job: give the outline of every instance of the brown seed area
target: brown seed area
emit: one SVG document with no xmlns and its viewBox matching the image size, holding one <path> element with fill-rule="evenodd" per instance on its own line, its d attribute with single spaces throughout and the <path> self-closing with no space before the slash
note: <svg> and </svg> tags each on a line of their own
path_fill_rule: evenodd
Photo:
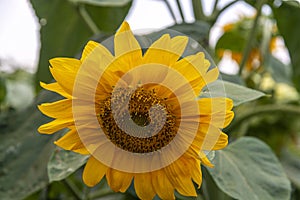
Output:
<svg viewBox="0 0 300 200">
<path fill-rule="evenodd" d="M 178 121 L 171 111 L 172 109 L 172 105 L 166 103 L 166 99 L 158 97 L 154 89 L 152 90 L 147 90 L 142 87 L 139 87 L 135 89 L 127 87 L 129 88 L 119 88 L 114 90 L 113 94 L 112 94 L 104 100 L 100 102 L 100 111 L 98 116 L 98 120 L 100 125 L 108 139 L 117 146 L 124 150 L 135 153 L 147 153 L 157 151 L 170 143 L 177 134 Z"/>
</svg>

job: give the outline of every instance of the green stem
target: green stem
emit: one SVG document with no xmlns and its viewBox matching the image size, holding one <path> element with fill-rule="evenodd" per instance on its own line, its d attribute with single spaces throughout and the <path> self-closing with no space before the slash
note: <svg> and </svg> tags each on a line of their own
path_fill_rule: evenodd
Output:
<svg viewBox="0 0 300 200">
<path fill-rule="evenodd" d="M 270 113 L 274 114 L 275 113 L 289 113 L 293 114 L 300 115 L 300 110 L 299 106 L 289 105 L 275 105 L 271 104 L 273 105 L 266 105 L 258 106 L 253 109 L 250 111 L 246 112 L 242 115 L 241 115 L 233 121 L 233 122 L 228 128 L 228 130 L 229 132 L 235 129 L 237 126 L 242 124 L 242 123 L 250 118 L 254 117 L 258 115 Z"/>
<path fill-rule="evenodd" d="M 80 4 L 79 6 L 78 4 L 78 9 L 81 16 L 85 22 L 94 34 L 100 34 L 101 32 L 97 26 L 94 22 L 92 18 L 91 18 L 89 14 L 86 10 L 84 5 Z"/>
<path fill-rule="evenodd" d="M 234 4 L 240 1 L 238 0 L 234 0 L 236 1 L 233 1 L 227 4 L 219 10 L 217 9 L 218 8 L 214 9 L 213 16 L 215 21 L 216 21 L 220 14 L 228 8 Z"/>
<path fill-rule="evenodd" d="M 217 11 L 217 7 L 219 0 L 215 0 L 212 13 L 216 12 Z"/>
<path fill-rule="evenodd" d="M 167 7 L 175 23 L 177 23 L 176 17 L 169 2 L 167 1 L 169 0 L 163 0 Z"/>
<path fill-rule="evenodd" d="M 264 5 L 265 1 L 263 0 L 259 1 L 257 1 L 257 13 L 255 18 L 254 21 L 253 25 L 248 38 L 246 46 L 244 50 L 242 59 L 239 70 L 239 75 L 242 75 L 243 70 L 245 66 L 249 56 L 251 52 L 253 42 L 255 38 L 256 31 L 258 26 L 259 18 L 261 14 L 262 6 Z"/>
<path fill-rule="evenodd" d="M 67 179 L 62 180 L 62 184 L 63 182 L 64 184 L 72 194 L 76 200 L 81 200 L 83 195 L 81 193 L 74 183 Z"/>
<path fill-rule="evenodd" d="M 177 6 L 179 10 L 181 18 L 182 18 L 182 22 L 185 22 L 185 20 L 182 8 L 180 3 L 179 0 L 176 0 Z"/>
<path fill-rule="evenodd" d="M 203 12 L 203 10 L 202 1 L 200 0 L 192 0 L 193 12 L 194 10 L 194 16 L 196 20 L 202 20 L 206 17 L 205 16 Z"/>
</svg>

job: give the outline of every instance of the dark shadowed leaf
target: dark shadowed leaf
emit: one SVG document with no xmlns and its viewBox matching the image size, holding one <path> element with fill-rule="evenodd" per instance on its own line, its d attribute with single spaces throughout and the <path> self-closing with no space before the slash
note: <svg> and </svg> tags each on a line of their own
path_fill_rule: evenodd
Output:
<svg viewBox="0 0 300 200">
<path fill-rule="evenodd" d="M 4 78 L 0 76 L 0 106 L 1 104 L 5 99 L 7 91 L 6 85 L 5 78 Z"/>
<path fill-rule="evenodd" d="M 127 1 L 127 3 L 121 6 L 100 6 L 87 4 L 85 5 L 86 9 L 95 23 L 97 25 L 101 32 L 110 33 L 114 33 L 119 27 L 123 21 L 127 14 L 131 6 L 131 1 Z"/>
<path fill-rule="evenodd" d="M 286 45 L 288 49 L 291 59 L 293 71 L 292 76 L 293 74 L 293 80 L 296 88 L 300 91 L 300 42 L 299 38 L 300 32 L 300 28 L 299 24 L 300 18 L 300 8 L 299 3 L 294 3 L 286 1 L 283 1 L 281 6 L 278 8 L 273 8 L 273 10 L 275 17 L 277 21 L 277 25 L 280 33 L 283 37 Z"/>
<path fill-rule="evenodd" d="M 55 138 L 51 135 L 42 135 L 37 132 L 37 128 L 41 125 L 49 121 L 49 119 L 42 115 L 37 109 L 36 104 L 47 101 L 47 102 L 58 99 L 56 95 L 44 91 L 39 94 L 37 102 L 35 104 L 24 111 L 8 116 L 6 127 L 1 127 L 0 138 L 1 143 L 0 150 L 0 199 L 8 199 L 12 200 L 17 199 L 23 199 L 30 194 L 44 187 L 48 184 L 47 169 L 47 164 L 51 154 L 55 147 L 53 143 Z"/>
</svg>

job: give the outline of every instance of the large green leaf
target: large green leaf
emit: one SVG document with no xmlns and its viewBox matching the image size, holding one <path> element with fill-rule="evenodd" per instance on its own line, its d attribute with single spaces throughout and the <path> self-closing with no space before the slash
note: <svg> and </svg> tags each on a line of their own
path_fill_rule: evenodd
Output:
<svg viewBox="0 0 300 200">
<path fill-rule="evenodd" d="M 219 200 L 219 199 L 224 200 L 232 200 L 232 198 L 230 197 L 225 193 L 221 190 L 220 189 L 216 184 L 212 177 L 209 173 L 207 169 L 203 166 L 202 167 L 202 172 L 203 176 L 202 187 L 201 185 L 203 193 L 205 193 L 206 199 Z M 213 159 L 208 158 L 211 160 Z"/>
<path fill-rule="evenodd" d="M 31 0 L 32 5 L 39 19 L 41 26 L 41 45 L 38 69 L 36 77 L 36 84 L 40 81 L 49 82 L 52 78 L 49 72 L 48 66 L 49 66 L 48 60 L 54 57 L 74 57 L 93 35 L 93 33 L 91 29 L 84 20 L 82 13 L 89 19 L 88 21 L 93 23 L 102 32 L 107 32 L 112 33 L 117 29 L 125 17 L 131 5 L 131 1 L 126 1 L 126 4 L 109 4 L 110 7 L 99 5 L 90 4 L 90 1 L 81 1 L 75 2 L 63 0 L 54 0 L 50 1 L 46 0 Z"/>
<path fill-rule="evenodd" d="M 37 109 L 36 104 L 43 102 L 57 99 L 57 95 L 55 96 L 49 92 L 42 91 L 34 105 L 22 112 L 19 112 L 8 116 L 6 125 L 2 125 L 0 135 L 0 199 L 8 199 L 12 200 L 17 199 L 22 199 L 34 192 L 44 187 L 48 184 L 47 169 L 47 164 L 50 156 L 55 147 L 53 143 L 54 137 L 50 135 L 42 135 L 37 132 L 37 128 L 41 125 L 49 121 L 49 119 L 42 115 Z"/>
<path fill-rule="evenodd" d="M 229 195 L 236 199 L 249 200 L 258 200 L 262 199 L 267 200 L 286 200 L 290 199 L 291 187 L 290 183 L 285 174 L 278 160 L 270 148 L 264 143 L 256 138 L 244 137 L 229 145 L 226 149 L 216 152 L 216 156 L 213 162 L 216 166 L 208 170 L 219 188 Z"/>
<path fill-rule="evenodd" d="M 287 2 L 283 1 L 281 6 L 278 8 L 273 8 L 273 10 L 275 17 L 277 21 L 277 25 L 280 33 L 283 37 L 286 45 L 288 49 L 291 59 L 293 70 L 293 80 L 296 88 L 300 91 L 300 42 L 299 38 L 300 32 L 300 28 L 299 24 L 300 18 L 300 8 L 299 3 L 293 4 L 295 3 Z"/>
<path fill-rule="evenodd" d="M 48 172 L 49 182 L 62 180 L 64 179 L 74 172 L 84 164 L 86 163 L 88 156 L 85 156 L 71 151 L 61 150 L 56 150 L 52 154 L 48 164 Z"/>
<path fill-rule="evenodd" d="M 296 154 L 295 152 L 291 151 L 288 149 L 284 149 L 281 154 L 281 161 L 286 172 L 291 181 L 296 187 L 300 189 L 300 155 Z"/>
<path fill-rule="evenodd" d="M 237 106 L 243 103 L 251 101 L 259 98 L 265 96 L 265 94 L 259 91 L 255 90 L 239 85 L 225 81 L 217 80 L 207 85 L 207 87 L 201 92 L 200 97 L 200 98 L 215 97 L 220 97 L 225 96 L 233 100 L 234 106 Z"/>
<path fill-rule="evenodd" d="M 289 200 L 291 193 L 291 185 L 285 174 L 283 169 L 278 160 L 270 148 L 264 143 L 256 138 L 244 137 L 229 145 L 226 149 L 218 151 L 217 150 L 215 158 L 213 161 L 216 167 L 208 169 L 209 172 L 219 188 L 229 195 L 236 199 L 247 200 Z"/>
</svg>

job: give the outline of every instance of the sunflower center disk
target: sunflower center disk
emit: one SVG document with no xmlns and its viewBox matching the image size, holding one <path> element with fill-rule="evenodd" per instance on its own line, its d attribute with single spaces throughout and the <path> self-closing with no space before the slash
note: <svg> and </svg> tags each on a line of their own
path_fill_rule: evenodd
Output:
<svg viewBox="0 0 300 200">
<path fill-rule="evenodd" d="M 127 88 L 115 88 L 112 94 L 104 100 L 100 102 L 100 110 L 98 120 L 102 129 L 109 140 L 118 147 L 124 150 L 135 153 L 147 153 L 157 151 L 170 143 L 176 135 L 178 127 L 179 121 L 172 113 L 171 105 L 167 104 L 165 98 L 160 98 L 154 90 L 147 90 L 142 87 L 134 88 L 125 87 Z"/>
</svg>

